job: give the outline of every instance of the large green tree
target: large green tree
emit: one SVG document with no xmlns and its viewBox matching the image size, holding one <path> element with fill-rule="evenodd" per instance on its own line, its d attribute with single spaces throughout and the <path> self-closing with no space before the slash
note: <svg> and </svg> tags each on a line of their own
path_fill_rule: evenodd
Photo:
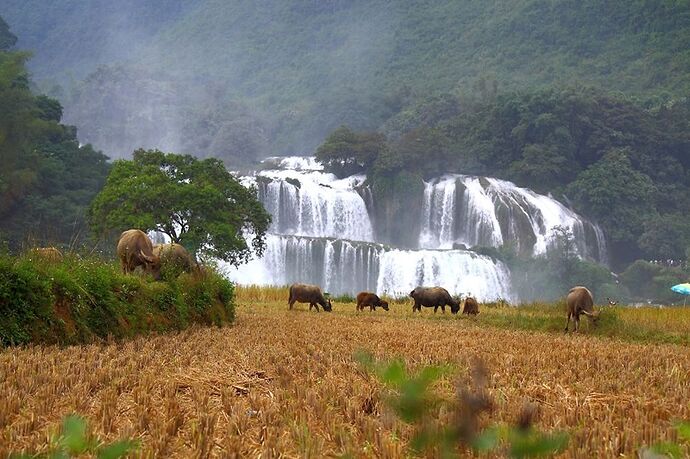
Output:
<svg viewBox="0 0 690 459">
<path fill-rule="evenodd" d="M 138 228 L 146 231 L 155 230 L 166 234 L 173 242 L 180 243 L 197 255 L 216 257 L 236 265 L 248 261 L 255 252 L 259 257 L 263 252 L 265 245 L 265 235 L 270 223 L 270 216 L 258 200 L 255 189 L 245 187 L 226 170 L 222 162 L 217 159 L 199 160 L 189 155 L 167 154 L 157 150 L 140 150 L 134 152 L 133 159 L 115 161 L 104 188 L 93 201 L 90 211 L 91 223 L 94 230 L 101 235 L 116 233 L 131 228 Z"/>
<path fill-rule="evenodd" d="M 657 190 L 649 176 L 634 169 L 630 159 L 631 151 L 627 149 L 615 149 L 610 151 L 599 161 L 580 174 L 577 180 L 571 183 L 568 189 L 569 194 L 580 208 L 584 209 L 606 227 L 609 238 L 614 244 L 623 244 L 627 246 L 635 244 L 644 230 L 645 219 L 651 217 L 655 212 L 654 204 Z"/>
<path fill-rule="evenodd" d="M 334 172 L 341 175 L 359 172 L 369 169 L 377 158 L 387 147 L 385 135 L 374 132 L 356 132 L 346 126 L 341 126 L 333 131 L 316 151 L 316 159 L 325 164 Z"/>
</svg>

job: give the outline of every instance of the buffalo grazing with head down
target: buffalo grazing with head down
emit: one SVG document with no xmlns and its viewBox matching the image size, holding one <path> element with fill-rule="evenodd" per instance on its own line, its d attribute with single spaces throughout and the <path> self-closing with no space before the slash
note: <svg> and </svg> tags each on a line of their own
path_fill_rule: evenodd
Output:
<svg viewBox="0 0 690 459">
<path fill-rule="evenodd" d="M 479 307 L 478 303 L 475 298 L 471 297 L 467 297 L 464 301 L 463 310 L 462 314 L 475 315 L 479 314 Z"/>
<path fill-rule="evenodd" d="M 409 294 L 414 300 L 413 311 L 421 311 L 421 306 L 428 307 L 434 307 L 434 311 L 435 313 L 440 306 L 444 313 L 445 311 L 445 305 L 450 305 L 452 314 L 456 314 L 460 309 L 459 302 L 450 296 L 447 290 L 441 287 L 417 287 Z"/>
<path fill-rule="evenodd" d="M 63 255 L 61 251 L 55 247 L 40 247 L 31 249 L 30 253 L 36 258 L 42 261 L 53 263 L 57 263 L 63 261 Z"/>
<path fill-rule="evenodd" d="M 153 248 L 153 253 L 160 258 L 161 268 L 165 270 L 167 268 L 172 269 L 177 275 L 181 271 L 188 273 L 200 271 L 200 267 L 186 249 L 182 245 L 175 243 L 170 243 L 168 244 L 156 244 Z"/>
<path fill-rule="evenodd" d="M 310 304 L 310 310 L 314 307 L 319 311 L 318 305 L 321 305 L 326 312 L 332 312 L 332 305 L 330 299 L 326 298 L 318 286 L 309 284 L 295 283 L 290 286 L 289 291 L 289 297 L 288 301 L 289 305 L 289 309 L 293 309 L 294 302 L 306 303 Z"/>
<path fill-rule="evenodd" d="M 385 311 L 389 310 L 388 302 L 383 300 L 374 293 L 366 292 L 361 292 L 356 296 L 357 304 L 356 311 L 362 311 L 366 306 L 370 306 L 370 311 L 374 311 L 378 307 L 382 307 Z"/>
<path fill-rule="evenodd" d="M 580 286 L 571 288 L 566 298 L 567 310 L 567 320 L 565 330 L 565 332 L 568 332 L 571 316 L 575 323 L 575 327 L 574 331 L 578 332 L 579 328 L 580 316 L 582 314 L 586 315 L 593 323 L 596 323 L 598 319 L 599 313 L 593 310 L 594 301 L 591 293 L 586 287 Z"/>
<path fill-rule="evenodd" d="M 160 277 L 160 258 L 153 253 L 153 246 L 151 241 L 147 235 L 142 231 L 137 229 L 130 229 L 122 233 L 117 245 L 117 255 L 121 262 L 123 273 L 127 274 L 133 272 L 136 267 L 142 266 L 145 272 L 150 273 L 157 281 Z"/>
</svg>

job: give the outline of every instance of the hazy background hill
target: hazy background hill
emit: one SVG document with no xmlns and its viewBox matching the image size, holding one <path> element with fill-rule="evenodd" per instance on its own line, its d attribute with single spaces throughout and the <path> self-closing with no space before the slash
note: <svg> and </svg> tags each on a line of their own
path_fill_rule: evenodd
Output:
<svg viewBox="0 0 690 459">
<path fill-rule="evenodd" d="M 561 0 L 465 1 L 314 0 L 154 1 L 56 0 L 48 3 L 38 0 L 4 0 L 0 12 L 19 39 L 17 47 L 35 52 L 29 65 L 38 86 L 65 104 L 65 120 L 78 126 L 81 141 L 91 142 L 113 157 L 129 156 L 134 148 L 144 146 L 221 157 L 231 166 L 246 164 L 263 155 L 312 151 L 336 127 L 344 123 L 356 129 L 376 129 L 406 108 L 431 95 L 444 92 L 462 94 L 584 84 L 625 93 L 655 103 L 686 95 L 690 86 L 690 7 L 686 1 L 642 1 L 614 2 Z"/>
</svg>

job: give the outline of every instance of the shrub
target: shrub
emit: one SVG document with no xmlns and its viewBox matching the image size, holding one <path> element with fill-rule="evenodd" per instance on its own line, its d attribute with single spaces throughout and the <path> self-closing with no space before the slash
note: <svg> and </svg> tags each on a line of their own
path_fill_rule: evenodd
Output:
<svg viewBox="0 0 690 459">
<path fill-rule="evenodd" d="M 27 257 L 14 258 L 3 255 L 0 259 L 0 345 L 26 344 L 31 342 L 48 343 L 78 343 L 111 336 L 118 338 L 153 331 L 179 330 L 187 327 L 191 322 L 220 325 L 234 321 L 234 286 L 210 267 L 203 275 L 182 275 L 164 282 L 153 282 L 150 278 L 122 274 L 117 266 L 94 259 L 71 256 L 58 263 L 42 263 Z"/>
</svg>

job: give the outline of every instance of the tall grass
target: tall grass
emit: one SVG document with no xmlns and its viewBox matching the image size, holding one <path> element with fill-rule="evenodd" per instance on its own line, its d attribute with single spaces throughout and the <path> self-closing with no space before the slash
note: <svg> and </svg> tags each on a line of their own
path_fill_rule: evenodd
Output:
<svg viewBox="0 0 690 459">
<path fill-rule="evenodd" d="M 117 264 L 70 254 L 60 261 L 43 259 L 30 253 L 21 257 L 0 256 L 0 345 L 35 343 L 79 343 L 99 338 L 132 336 L 141 333 L 186 328 L 190 323 L 217 324 L 232 322 L 234 315 L 234 293 L 232 284 L 212 270 L 200 275 L 184 274 L 164 282 L 155 282 L 150 278 L 138 275 L 124 275 Z"/>
<path fill-rule="evenodd" d="M 249 285 L 237 285 L 235 288 L 236 298 L 239 303 L 258 303 L 281 302 L 287 303 L 289 295 L 289 286 L 271 286 Z"/>
</svg>

